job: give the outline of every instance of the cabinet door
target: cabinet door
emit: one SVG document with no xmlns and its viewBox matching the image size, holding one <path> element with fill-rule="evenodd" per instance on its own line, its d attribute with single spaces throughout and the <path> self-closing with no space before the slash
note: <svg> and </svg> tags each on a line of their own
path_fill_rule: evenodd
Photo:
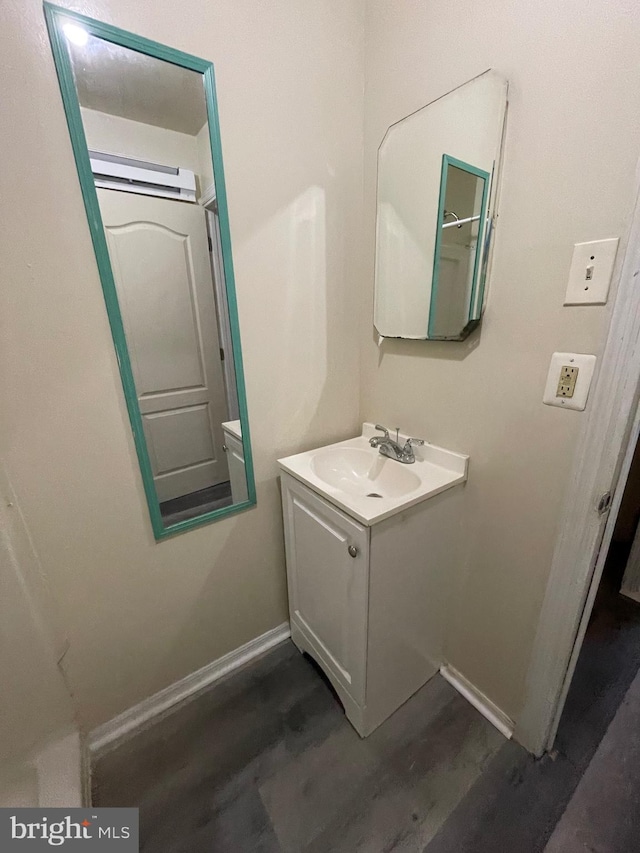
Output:
<svg viewBox="0 0 640 853">
<path fill-rule="evenodd" d="M 282 479 L 291 620 L 300 628 L 317 652 L 319 661 L 359 704 L 364 704 L 368 596 L 369 530 L 354 521 L 293 478 L 283 473 Z"/>
</svg>

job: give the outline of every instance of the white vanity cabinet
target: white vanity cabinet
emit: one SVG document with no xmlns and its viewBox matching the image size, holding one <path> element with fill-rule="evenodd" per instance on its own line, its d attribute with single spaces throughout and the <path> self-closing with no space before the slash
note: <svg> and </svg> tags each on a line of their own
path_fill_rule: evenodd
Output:
<svg viewBox="0 0 640 853">
<path fill-rule="evenodd" d="M 292 638 L 298 646 L 309 652 L 331 678 L 344 704 L 354 713 L 364 705 L 365 695 L 369 557 L 369 530 L 353 520 L 292 477 L 283 474 L 282 481 Z"/>
<path fill-rule="evenodd" d="M 367 736 L 437 672 L 443 659 L 443 641 L 447 606 L 459 561 L 460 533 L 460 488 L 452 488 L 369 526 L 361 523 L 283 469 L 281 475 L 291 630 L 294 643 L 318 663 L 332 683 L 345 708 L 346 715 L 361 736 Z"/>
</svg>

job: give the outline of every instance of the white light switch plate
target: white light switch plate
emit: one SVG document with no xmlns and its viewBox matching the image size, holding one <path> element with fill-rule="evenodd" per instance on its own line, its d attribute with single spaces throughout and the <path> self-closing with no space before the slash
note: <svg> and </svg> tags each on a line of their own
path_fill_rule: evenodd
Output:
<svg viewBox="0 0 640 853">
<path fill-rule="evenodd" d="M 591 304 L 602 304 L 606 303 L 616 255 L 619 239 L 613 238 L 599 241 L 580 243 L 575 244 L 568 284 L 564 305 Z"/>
<path fill-rule="evenodd" d="M 548 405 L 583 411 L 585 408 L 596 363 L 596 356 L 588 354 L 564 353 L 553 353 L 544 393 L 543 402 Z M 572 397 L 558 396 L 559 384 L 561 371 L 564 366 L 578 368 L 578 373 Z"/>
</svg>

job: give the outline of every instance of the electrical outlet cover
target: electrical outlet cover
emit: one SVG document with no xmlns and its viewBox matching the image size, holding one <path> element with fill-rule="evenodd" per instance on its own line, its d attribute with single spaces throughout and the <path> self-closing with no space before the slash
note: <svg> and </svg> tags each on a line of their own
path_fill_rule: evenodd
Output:
<svg viewBox="0 0 640 853">
<path fill-rule="evenodd" d="M 585 409 L 596 362 L 596 356 L 589 354 L 565 353 L 553 353 L 543 397 L 543 402 L 547 405 L 582 411 Z M 578 367 L 578 372 L 572 397 L 557 396 L 562 367 Z"/>
<path fill-rule="evenodd" d="M 573 364 L 569 365 L 564 365 L 561 367 L 559 383 L 556 392 L 556 396 L 569 398 L 573 397 L 578 376 L 579 376 L 579 368 Z"/>
<path fill-rule="evenodd" d="M 598 241 L 579 243 L 575 244 L 564 305 L 593 304 L 606 304 L 619 240 L 617 237 Z"/>
</svg>

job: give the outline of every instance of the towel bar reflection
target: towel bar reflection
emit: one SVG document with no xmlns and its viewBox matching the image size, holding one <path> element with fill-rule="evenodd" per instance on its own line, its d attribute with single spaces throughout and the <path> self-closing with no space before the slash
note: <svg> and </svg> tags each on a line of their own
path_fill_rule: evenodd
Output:
<svg viewBox="0 0 640 853">
<path fill-rule="evenodd" d="M 479 220 L 481 216 L 477 215 L 463 219 L 457 219 L 453 222 L 443 223 L 441 228 L 448 228 L 456 226 L 458 227 L 462 227 L 462 225 Z"/>
</svg>

